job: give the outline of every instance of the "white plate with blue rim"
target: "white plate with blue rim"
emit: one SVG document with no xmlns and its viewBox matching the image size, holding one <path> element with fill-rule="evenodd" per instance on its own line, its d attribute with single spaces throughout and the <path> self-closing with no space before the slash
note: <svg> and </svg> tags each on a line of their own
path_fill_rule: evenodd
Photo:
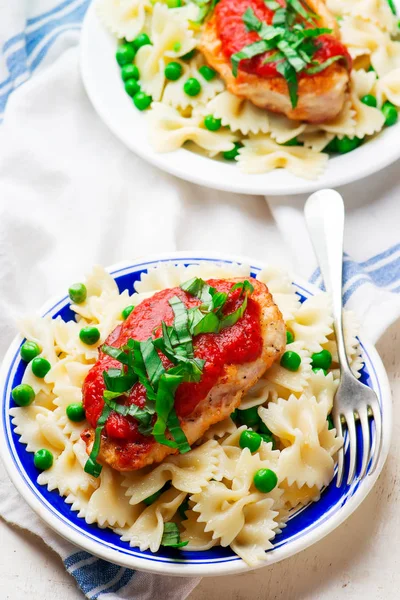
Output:
<svg viewBox="0 0 400 600">
<path fill-rule="evenodd" d="M 90 100 L 100 117 L 109 128 L 127 147 L 150 163 L 171 174 L 188 181 L 215 189 L 238 193 L 261 195 L 278 195 L 308 193 L 325 188 L 334 188 L 364 178 L 385 168 L 400 157 L 400 121 L 392 127 L 388 127 L 355 150 L 344 155 L 335 155 L 330 158 L 323 174 L 317 180 L 309 180 L 300 178 L 283 169 L 277 169 L 270 173 L 262 174 L 250 174 L 242 173 L 233 161 L 214 160 L 184 148 L 168 153 L 156 153 L 148 139 L 148 124 L 144 113 L 135 108 L 131 99 L 125 92 L 118 65 L 115 59 L 117 39 L 110 34 L 98 19 L 93 2 L 87 12 L 82 28 L 80 64 L 83 81 Z M 396 5 L 400 8 L 400 0 L 395 0 Z"/>
<path fill-rule="evenodd" d="M 20 358 L 19 350 L 24 340 L 18 335 L 12 343 L 4 359 L 0 373 L 0 393 L 1 401 L 0 424 L 0 446 L 1 456 L 12 481 L 19 492 L 37 514 L 60 535 L 74 544 L 101 558 L 125 567 L 158 573 L 183 576 L 211 576 L 224 575 L 249 571 L 250 567 L 229 548 L 216 547 L 200 552 L 170 549 L 161 547 L 157 553 L 132 548 L 110 529 L 102 529 L 95 524 L 89 525 L 77 515 L 58 493 L 38 484 L 37 479 L 39 472 L 34 465 L 32 453 L 27 452 L 14 430 L 8 410 L 14 406 L 10 391 L 21 382 L 26 364 Z M 358 475 L 350 487 L 344 483 L 337 489 L 335 478 L 322 493 L 319 502 L 312 503 L 291 515 L 285 528 L 274 540 L 272 549 L 267 552 L 265 566 L 289 557 L 316 542 L 335 529 L 356 509 L 372 488 L 384 464 L 389 450 L 392 418 L 390 388 L 386 373 L 378 354 L 372 345 L 361 338 L 362 356 L 365 364 L 361 373 L 361 380 L 376 391 L 381 408 L 383 424 L 383 438 L 382 451 L 376 471 L 369 476 L 369 466 L 366 474 L 361 480 Z M 129 263 L 112 266 L 107 270 L 113 275 L 121 293 L 125 288 L 132 294 L 134 284 L 149 267 L 165 262 L 188 265 L 206 262 L 251 264 L 251 275 L 255 277 L 264 266 L 258 262 L 244 257 L 228 256 L 218 254 L 181 252 L 154 256 Z M 54 318 L 59 315 L 65 320 L 73 320 L 74 314 L 70 309 L 68 295 L 50 300 L 42 307 L 41 314 Z M 309 283 L 296 277 L 294 285 L 301 302 L 321 290 Z M 362 437 L 359 426 L 357 432 L 358 456 L 362 455 Z M 346 469 L 348 465 L 349 456 L 346 450 Z M 371 433 L 374 438 L 374 428 L 371 424 Z M 357 474 L 361 466 L 359 461 Z"/>
</svg>

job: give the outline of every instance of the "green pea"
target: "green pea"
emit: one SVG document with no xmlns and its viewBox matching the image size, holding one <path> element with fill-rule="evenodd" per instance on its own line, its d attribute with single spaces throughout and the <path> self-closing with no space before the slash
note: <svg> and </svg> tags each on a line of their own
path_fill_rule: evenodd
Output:
<svg viewBox="0 0 400 600">
<path fill-rule="evenodd" d="M 99 341 L 100 337 L 100 331 L 95 327 L 91 326 L 87 326 L 83 328 L 82 328 L 79 333 L 79 337 L 82 342 L 87 345 L 93 345 L 97 343 Z"/>
<path fill-rule="evenodd" d="M 188 509 L 189 511 L 189 504 L 188 499 L 185 499 L 178 509 L 178 512 L 182 520 L 186 520 L 187 518 L 186 514 L 185 514 Z"/>
<path fill-rule="evenodd" d="M 86 300 L 87 294 L 87 289 L 85 285 L 81 283 L 76 283 L 72 285 L 71 285 L 68 291 L 69 297 L 72 302 L 76 304 L 80 304 L 84 302 Z"/>
<path fill-rule="evenodd" d="M 267 443 L 271 443 L 272 445 L 272 449 L 275 450 L 276 448 L 276 444 L 275 440 L 272 435 L 269 435 L 264 433 L 260 433 L 260 435 L 263 441 Z"/>
<path fill-rule="evenodd" d="M 147 45 L 151 45 L 151 41 L 149 37 L 146 33 L 141 33 L 132 41 L 133 45 L 136 50 L 136 51 L 143 46 Z"/>
<path fill-rule="evenodd" d="M 253 480 L 254 484 L 258 491 L 264 493 L 268 493 L 272 491 L 276 486 L 278 482 L 277 476 L 275 472 L 269 469 L 259 469 L 254 475 Z"/>
<path fill-rule="evenodd" d="M 168 8 L 177 8 L 182 6 L 181 0 L 167 0 L 167 4 Z"/>
<path fill-rule="evenodd" d="M 199 72 L 203 77 L 206 81 L 211 81 L 216 75 L 216 71 L 207 65 L 202 65 L 198 70 L 199 70 Z"/>
<path fill-rule="evenodd" d="M 13 399 L 16 404 L 21 407 L 25 407 L 30 405 L 33 401 L 35 397 L 35 393 L 33 389 L 30 385 L 24 384 L 20 384 L 13 389 L 11 393 Z"/>
<path fill-rule="evenodd" d="M 314 368 L 312 369 L 314 373 L 318 373 L 319 371 L 323 371 L 324 375 L 327 376 L 328 372 L 326 369 L 318 368 Z"/>
<path fill-rule="evenodd" d="M 185 93 L 189 96 L 193 97 L 198 95 L 201 91 L 201 85 L 197 78 L 189 78 L 184 84 L 183 88 Z"/>
<path fill-rule="evenodd" d="M 242 449 L 247 448 L 249 449 L 251 453 L 256 452 L 259 448 L 261 444 L 262 440 L 261 436 L 257 433 L 253 431 L 243 431 L 240 436 L 239 444 Z"/>
<path fill-rule="evenodd" d="M 152 97 L 148 95 L 147 96 L 144 92 L 138 91 L 133 98 L 133 101 L 137 109 L 142 111 L 147 109 L 150 105 L 152 102 Z"/>
<path fill-rule="evenodd" d="M 256 425 L 260 422 L 260 418 L 258 414 L 258 407 L 256 406 L 251 408 L 243 410 L 238 410 L 238 415 L 241 423 L 249 427 Z"/>
<path fill-rule="evenodd" d="M 125 90 L 128 95 L 132 97 L 140 90 L 140 86 L 138 82 L 135 79 L 131 78 L 133 79 L 128 79 L 125 83 Z"/>
<path fill-rule="evenodd" d="M 377 101 L 376 97 L 371 94 L 366 94 L 368 95 L 364 95 L 361 99 L 361 102 L 368 106 L 376 108 L 377 106 Z"/>
<path fill-rule="evenodd" d="M 124 87 L 127 94 L 132 98 L 139 92 L 141 91 L 140 84 L 140 82 L 133 78 L 126 80 Z"/>
<path fill-rule="evenodd" d="M 27 341 L 21 346 L 20 353 L 21 359 L 28 363 L 34 358 L 39 355 L 41 351 L 37 343 L 32 341 Z"/>
<path fill-rule="evenodd" d="M 121 314 L 123 319 L 126 320 L 131 313 L 134 309 L 135 308 L 133 305 L 129 305 L 124 309 L 123 310 Z"/>
<path fill-rule="evenodd" d="M 116 52 L 116 59 L 118 63 L 121 67 L 128 64 L 132 62 L 135 56 L 135 49 L 130 44 L 126 43 L 119 46 Z"/>
<path fill-rule="evenodd" d="M 319 368 L 324 369 L 326 370 L 330 368 L 332 361 L 332 356 L 330 352 L 325 349 L 320 352 L 312 354 L 311 358 L 312 360 L 312 367 L 315 368 Z"/>
<path fill-rule="evenodd" d="M 79 422 L 83 421 L 86 417 L 84 408 L 82 403 L 81 402 L 79 403 L 72 403 L 67 406 L 66 410 L 66 414 L 69 420 L 73 421 L 74 422 Z"/>
<path fill-rule="evenodd" d="M 180 42 L 176 42 L 173 47 L 173 51 L 176 53 L 180 52 L 182 45 Z"/>
<path fill-rule="evenodd" d="M 182 74 L 183 68 L 181 64 L 177 62 L 171 62 L 166 66 L 164 71 L 165 75 L 165 76 L 168 80 L 175 81 L 179 79 L 180 78 Z"/>
<path fill-rule="evenodd" d="M 155 502 L 161 495 L 163 491 L 163 488 L 162 488 L 143 500 L 144 503 L 148 506 Z"/>
<path fill-rule="evenodd" d="M 194 57 L 196 53 L 196 49 L 193 49 L 181 57 L 181 59 L 186 60 L 190 60 Z"/>
<path fill-rule="evenodd" d="M 239 150 L 242 146 L 242 144 L 238 142 L 234 142 L 234 148 L 228 151 L 223 152 L 223 155 L 224 159 L 229 160 L 235 160 L 236 158 L 239 154 Z"/>
<path fill-rule="evenodd" d="M 53 454 L 49 450 L 45 449 L 41 449 L 36 451 L 34 455 L 34 463 L 36 467 L 40 470 L 46 470 L 50 468 L 53 464 Z"/>
<path fill-rule="evenodd" d="M 347 153 L 354 150 L 361 145 L 361 144 L 363 140 L 359 138 L 356 137 L 350 138 L 346 136 L 341 139 L 337 139 L 337 144 L 338 152 L 342 154 Z"/>
<path fill-rule="evenodd" d="M 382 108 L 382 112 L 385 118 L 385 126 L 391 126 L 395 124 L 397 122 L 398 118 L 398 113 L 396 107 L 390 102 L 388 101 L 383 104 Z"/>
<path fill-rule="evenodd" d="M 290 344 L 293 343 L 294 339 L 294 336 L 292 332 L 288 330 L 286 332 L 286 344 Z"/>
<path fill-rule="evenodd" d="M 212 115 L 207 115 L 204 120 L 204 124 L 206 128 L 210 131 L 218 131 L 221 127 L 221 119 L 217 119 Z"/>
<path fill-rule="evenodd" d="M 140 74 L 139 70 L 137 66 L 133 64 L 129 64 L 124 66 L 123 66 L 121 70 L 121 76 L 124 82 L 130 79 L 132 79 L 139 80 L 140 76 Z"/>
<path fill-rule="evenodd" d="M 50 370 L 51 369 L 51 365 L 48 360 L 42 357 L 35 357 L 31 362 L 32 371 L 35 376 L 39 378 L 44 378 Z"/>
<path fill-rule="evenodd" d="M 286 369 L 294 372 L 298 370 L 300 366 L 301 362 L 301 358 L 299 354 L 295 352 L 291 351 L 286 351 L 282 356 L 280 361 L 280 365 Z"/>
<path fill-rule="evenodd" d="M 333 153 L 337 153 L 338 151 L 338 144 L 337 146 L 338 138 L 336 137 L 334 137 L 324 149 L 324 152 Z"/>
<path fill-rule="evenodd" d="M 272 433 L 262 420 L 261 420 L 259 424 L 259 428 L 258 430 L 259 432 L 267 435 L 272 436 Z"/>
<path fill-rule="evenodd" d="M 328 430 L 330 430 L 334 429 L 334 425 L 332 416 L 330 413 L 327 417 L 328 426 Z"/>
</svg>

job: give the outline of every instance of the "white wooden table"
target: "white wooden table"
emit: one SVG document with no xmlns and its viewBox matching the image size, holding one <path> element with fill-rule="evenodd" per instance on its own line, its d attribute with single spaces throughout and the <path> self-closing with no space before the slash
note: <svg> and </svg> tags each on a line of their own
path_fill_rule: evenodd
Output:
<svg viewBox="0 0 400 600">
<path fill-rule="evenodd" d="M 316 545 L 284 562 L 243 575 L 218 578 L 205 578 L 190 596 L 190 600 L 216 600 L 220 598 L 231 600 L 399 600 L 400 594 L 400 408 L 397 404 L 400 400 L 400 321 L 386 332 L 377 346 L 386 367 L 392 386 L 394 406 L 394 421 L 392 445 L 387 463 L 374 489 L 358 510 L 338 529 Z M 25 531 L 12 528 L 0 520 L 0 600 L 21 600 L 26 597 L 32 600 L 83 600 L 83 595 L 77 588 L 73 578 L 66 573 L 60 559 L 39 540 Z"/>
</svg>

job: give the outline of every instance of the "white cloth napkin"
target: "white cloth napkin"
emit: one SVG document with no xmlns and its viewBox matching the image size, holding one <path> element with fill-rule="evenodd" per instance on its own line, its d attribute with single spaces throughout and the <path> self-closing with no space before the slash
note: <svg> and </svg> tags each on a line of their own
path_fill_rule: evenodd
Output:
<svg viewBox="0 0 400 600">
<path fill-rule="evenodd" d="M 48 297 L 65 291 L 71 281 L 79 280 L 96 263 L 107 265 L 146 254 L 177 250 L 205 250 L 246 255 L 268 263 L 282 264 L 320 285 L 320 278 L 304 227 L 302 212 L 304 198 L 267 198 L 235 195 L 206 189 L 181 181 L 150 166 L 126 149 L 104 126 L 90 105 L 80 81 L 77 46 L 80 23 L 88 1 L 69 0 L 59 3 L 55 0 L 16 0 L 0 10 L 0 119 L 4 116 L 0 136 L 0 359 L 15 333 L 15 318 L 22 313 L 38 309 Z M 400 250 L 397 164 L 378 175 L 342 189 L 348 208 L 347 214 L 344 299 L 364 320 L 365 328 L 375 340 L 400 313 Z M 188 595 L 199 580 L 148 575 L 121 568 L 97 559 L 66 542 L 45 526 L 19 498 L 4 471 L 0 471 L 0 516 L 35 533 L 58 552 L 88 598 L 120 598 L 181 600 Z"/>
</svg>

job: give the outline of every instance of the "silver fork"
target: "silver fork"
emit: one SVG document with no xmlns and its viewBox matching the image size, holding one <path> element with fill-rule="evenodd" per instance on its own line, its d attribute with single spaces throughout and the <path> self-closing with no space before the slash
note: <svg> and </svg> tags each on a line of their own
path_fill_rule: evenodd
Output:
<svg viewBox="0 0 400 600">
<path fill-rule="evenodd" d="M 362 462 L 359 478 L 364 476 L 371 456 L 372 462 L 369 472 L 370 476 L 374 471 L 378 463 L 382 441 L 382 423 L 380 407 L 376 394 L 373 390 L 360 382 L 352 373 L 347 357 L 344 340 L 342 317 L 342 263 L 343 253 L 344 207 L 343 200 L 339 193 L 333 190 L 321 190 L 311 195 L 307 201 L 304 209 L 307 226 L 320 267 L 327 292 L 331 295 L 333 318 L 340 366 L 341 380 L 334 401 L 332 413 L 334 425 L 339 435 L 343 435 L 342 422 L 347 425 L 350 459 L 347 484 L 351 484 L 355 476 L 357 460 L 357 446 L 355 418 L 360 420 L 363 441 Z M 341 487 L 344 471 L 344 447 L 338 453 L 337 487 Z M 374 444 L 372 449 L 368 414 L 369 407 L 375 424 Z"/>
</svg>

